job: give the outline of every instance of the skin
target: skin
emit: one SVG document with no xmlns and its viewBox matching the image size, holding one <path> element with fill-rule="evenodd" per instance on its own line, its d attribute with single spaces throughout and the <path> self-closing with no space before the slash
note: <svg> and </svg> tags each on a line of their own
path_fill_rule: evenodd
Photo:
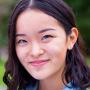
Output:
<svg viewBox="0 0 90 90">
<path fill-rule="evenodd" d="M 72 49 L 74 44 L 75 43 L 77 39 L 78 33 L 76 29 L 77 28 L 73 28 L 72 30 L 72 34 L 67 37 L 64 29 L 60 23 L 57 20 L 50 16 L 42 12 L 43 11 L 35 10 L 27 9 L 27 10 L 20 14 L 17 20 L 16 27 L 16 53 L 21 63 L 25 68 L 30 75 L 36 79 L 40 80 L 39 89 L 40 90 L 59 90 L 63 89 L 64 85 L 63 86 L 61 75 L 63 70 L 65 66 L 65 61 L 67 49 Z M 44 64 L 32 65 L 31 62 L 35 61 L 39 61 L 42 60 L 49 60 Z"/>
</svg>

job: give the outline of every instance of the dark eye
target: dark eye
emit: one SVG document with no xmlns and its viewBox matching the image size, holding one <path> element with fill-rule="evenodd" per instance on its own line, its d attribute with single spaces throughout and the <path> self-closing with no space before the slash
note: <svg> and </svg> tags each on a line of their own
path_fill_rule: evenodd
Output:
<svg viewBox="0 0 90 90">
<path fill-rule="evenodd" d="M 27 43 L 27 41 L 22 39 L 21 39 L 17 41 L 17 44 L 22 45 L 28 44 Z"/>
<path fill-rule="evenodd" d="M 48 42 L 52 40 L 54 37 L 55 36 L 49 35 L 44 35 L 41 40 L 44 42 Z"/>
<path fill-rule="evenodd" d="M 49 35 L 45 35 L 44 37 L 43 35 L 42 41 L 44 39 L 53 38 L 55 36 Z"/>
</svg>

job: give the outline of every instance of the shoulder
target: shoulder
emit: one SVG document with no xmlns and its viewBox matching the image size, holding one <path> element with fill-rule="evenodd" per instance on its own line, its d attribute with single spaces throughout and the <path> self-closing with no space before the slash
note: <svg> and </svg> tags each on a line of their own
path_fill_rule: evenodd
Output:
<svg viewBox="0 0 90 90">
<path fill-rule="evenodd" d="M 64 90 L 81 90 L 80 87 L 75 86 L 74 87 L 70 81 L 69 85 L 68 83 L 67 86 L 65 86 Z M 86 89 L 81 89 L 84 90 L 88 90 Z"/>
</svg>

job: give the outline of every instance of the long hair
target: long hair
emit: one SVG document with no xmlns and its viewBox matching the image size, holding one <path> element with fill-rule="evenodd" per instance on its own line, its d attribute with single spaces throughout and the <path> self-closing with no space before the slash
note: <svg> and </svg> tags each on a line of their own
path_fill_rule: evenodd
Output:
<svg viewBox="0 0 90 90">
<path fill-rule="evenodd" d="M 28 73 L 21 64 L 18 59 L 17 54 L 16 56 L 15 45 L 15 41 L 16 27 L 16 23 L 18 16 L 28 8 L 32 9 L 36 9 L 40 10 L 45 13 L 53 17 L 61 24 L 62 24 L 65 29 L 66 34 L 67 36 L 71 33 L 71 29 L 72 27 L 76 27 L 75 21 L 75 17 L 73 12 L 71 8 L 62 0 L 21 0 L 16 6 L 13 11 L 10 18 L 8 28 L 8 52 L 9 54 L 8 59 L 5 66 L 5 73 L 3 79 L 6 84 L 8 88 L 8 90 L 20 90 L 25 87 L 28 83 L 33 85 L 35 84 L 37 80 L 36 80 L 31 76 Z M 84 57 L 80 49 L 81 42 L 80 41 L 79 36 L 72 50 L 68 50 L 67 52 L 66 59 L 66 63 L 62 76 L 63 83 L 66 85 L 65 81 L 64 83 L 64 79 L 65 79 L 67 83 L 72 82 L 72 84 L 77 86 L 81 88 L 82 89 L 86 88 L 90 86 L 90 69 L 85 63 Z"/>
</svg>

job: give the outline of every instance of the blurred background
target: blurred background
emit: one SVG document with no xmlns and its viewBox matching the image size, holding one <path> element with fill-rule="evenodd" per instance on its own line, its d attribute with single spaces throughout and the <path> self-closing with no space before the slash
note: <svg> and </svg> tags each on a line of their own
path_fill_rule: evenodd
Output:
<svg viewBox="0 0 90 90">
<path fill-rule="evenodd" d="M 86 57 L 88 65 L 90 65 L 90 0 L 64 0 L 73 8 L 73 12 L 74 11 L 76 16 L 76 20 L 77 26 L 80 31 L 81 34 L 85 42 L 86 48 L 86 52 L 85 50 L 86 56 Z M 8 33 L 7 29 L 8 25 L 8 20 L 11 13 L 16 3 L 17 2 L 20 0 L 0 0 L 0 88 L 1 88 L 0 90 L 4 90 L 5 86 L 2 79 L 4 71 L 4 64 L 7 59 L 8 54 L 7 53 L 7 39 L 8 41 L 7 36 L 7 31 Z"/>
</svg>

